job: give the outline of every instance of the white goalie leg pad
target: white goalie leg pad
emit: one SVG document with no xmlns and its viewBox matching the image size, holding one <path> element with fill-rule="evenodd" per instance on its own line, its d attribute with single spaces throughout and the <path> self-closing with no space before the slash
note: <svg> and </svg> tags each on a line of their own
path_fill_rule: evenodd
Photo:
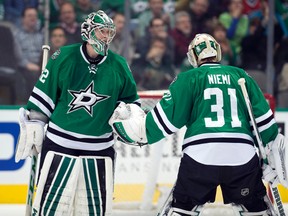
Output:
<svg viewBox="0 0 288 216">
<path fill-rule="evenodd" d="M 201 216 L 202 214 L 201 215 L 204 205 L 199 205 L 195 206 L 191 211 L 184 210 L 179 208 L 172 207 L 167 216 Z"/>
<path fill-rule="evenodd" d="M 81 161 L 81 171 L 79 177 L 75 199 L 75 206 L 74 215 L 89 215 L 100 216 L 104 215 L 107 216 L 111 216 L 112 214 L 113 188 L 114 180 L 112 159 L 109 157 L 88 156 L 86 157 L 80 157 Z"/>
<path fill-rule="evenodd" d="M 147 143 L 146 128 L 146 115 L 145 113 L 138 105 L 134 104 L 128 104 L 120 103 L 118 107 L 114 110 L 114 112 L 109 121 L 109 123 L 113 129 L 113 130 L 120 138 L 123 142 L 130 143 Z"/>
<path fill-rule="evenodd" d="M 266 210 L 258 212 L 248 212 L 248 210 L 242 205 L 232 204 L 233 211 L 235 216 L 272 216 L 271 212 L 269 211 L 271 210 Z"/>
<path fill-rule="evenodd" d="M 272 144 L 271 148 L 271 152 L 268 155 L 268 159 L 271 166 L 273 168 L 276 170 L 280 182 L 284 187 L 288 188 L 288 143 L 283 135 L 279 133 L 276 138 Z"/>
<path fill-rule="evenodd" d="M 73 211 L 73 202 L 76 190 L 76 187 L 81 166 L 81 160 L 77 157 L 72 156 L 49 151 L 46 156 L 42 167 L 38 185 L 32 211 L 32 215 L 35 216 L 41 215 L 70 216 Z"/>
</svg>

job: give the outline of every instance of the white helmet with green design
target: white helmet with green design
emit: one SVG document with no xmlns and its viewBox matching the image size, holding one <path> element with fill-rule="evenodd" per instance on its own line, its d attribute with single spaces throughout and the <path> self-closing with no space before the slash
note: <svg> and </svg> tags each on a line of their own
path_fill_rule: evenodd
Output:
<svg viewBox="0 0 288 216">
<path fill-rule="evenodd" d="M 106 13 L 101 10 L 98 10 L 100 11 L 90 13 L 82 24 L 81 27 L 81 36 L 83 40 L 88 42 L 93 47 L 94 51 L 103 56 L 107 55 L 108 50 L 110 42 L 112 41 L 115 35 L 116 31 L 116 29 L 112 19 L 108 17 Z"/>
<path fill-rule="evenodd" d="M 187 56 L 190 63 L 194 68 L 198 67 L 202 60 L 205 59 L 214 57 L 217 62 L 221 62 L 221 50 L 220 46 L 217 42 L 211 35 L 203 33 L 204 34 L 197 34 L 193 40 L 191 42 L 188 48 Z"/>
</svg>

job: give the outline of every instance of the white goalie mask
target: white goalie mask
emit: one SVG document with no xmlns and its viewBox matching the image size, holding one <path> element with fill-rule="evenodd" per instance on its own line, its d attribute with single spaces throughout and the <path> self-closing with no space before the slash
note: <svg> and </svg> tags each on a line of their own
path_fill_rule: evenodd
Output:
<svg viewBox="0 0 288 216">
<path fill-rule="evenodd" d="M 88 42 L 93 48 L 95 52 L 99 54 L 104 56 L 107 55 L 108 50 L 110 42 L 112 41 L 116 33 L 116 28 L 114 24 L 112 19 L 104 12 L 102 10 L 98 10 L 100 11 L 90 13 L 82 24 L 81 27 L 81 36 L 83 40 Z"/>
<path fill-rule="evenodd" d="M 195 69 L 199 66 L 200 61 L 207 58 L 216 57 L 217 62 L 221 61 L 221 50 L 220 46 L 217 42 L 211 35 L 207 34 L 197 34 L 193 40 L 191 42 L 188 48 L 187 56 L 190 63 Z"/>
</svg>

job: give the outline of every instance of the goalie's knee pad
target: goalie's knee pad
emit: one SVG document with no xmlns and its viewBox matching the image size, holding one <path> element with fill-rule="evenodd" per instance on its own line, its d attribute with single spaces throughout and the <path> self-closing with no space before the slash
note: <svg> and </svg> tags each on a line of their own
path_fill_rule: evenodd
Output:
<svg viewBox="0 0 288 216">
<path fill-rule="evenodd" d="M 186 210 L 174 207 L 172 207 L 168 214 L 168 216 L 201 216 L 202 211 L 204 206 L 202 205 L 197 205 L 191 210 Z"/>
<path fill-rule="evenodd" d="M 242 205 L 232 204 L 233 211 L 235 215 L 236 216 L 272 216 L 272 214 L 270 210 L 269 209 L 261 211 L 255 212 L 250 212 Z"/>
<path fill-rule="evenodd" d="M 103 215 L 108 216 L 112 215 L 113 188 L 113 170 L 112 159 L 109 157 L 98 157 L 89 156 L 85 157 L 80 157 L 83 171 L 80 173 L 77 188 L 75 199 L 75 206 L 74 215 L 94 215 L 101 216 Z"/>
<path fill-rule="evenodd" d="M 32 211 L 33 215 L 55 215 L 70 216 L 72 212 L 73 208 L 73 202 L 75 194 L 75 185 L 77 185 L 78 177 L 79 172 L 81 167 L 81 161 L 76 157 L 60 154 L 50 151 L 46 156 L 42 167 L 38 185 L 34 203 Z"/>
</svg>

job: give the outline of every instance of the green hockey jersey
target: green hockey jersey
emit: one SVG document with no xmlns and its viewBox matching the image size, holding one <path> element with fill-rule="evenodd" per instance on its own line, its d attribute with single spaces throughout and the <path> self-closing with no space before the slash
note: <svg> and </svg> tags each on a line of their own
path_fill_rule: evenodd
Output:
<svg viewBox="0 0 288 216">
<path fill-rule="evenodd" d="M 56 143 L 67 148 L 89 150 L 102 150 L 114 144 L 112 129 L 109 125 L 108 121 L 112 114 L 118 102 L 122 101 L 128 103 L 140 103 L 136 88 L 136 85 L 128 65 L 125 59 L 111 51 L 97 64 L 90 64 L 83 53 L 82 44 L 73 44 L 75 45 L 66 46 L 55 52 L 49 60 L 45 70 L 42 73 L 34 88 L 27 104 L 27 110 L 33 109 L 44 114 L 49 118 L 49 122 L 46 136 Z"/>
<path fill-rule="evenodd" d="M 249 116 L 241 88 L 238 84 L 238 78 L 245 78 L 247 90 L 249 94 L 257 124 L 263 140 L 263 143 L 266 144 L 274 140 L 278 132 L 278 128 L 270 108 L 263 94 L 254 80 L 243 70 L 239 68 L 212 63 L 206 63 L 199 67 L 179 74 L 169 87 L 169 90 L 151 112 L 147 113 L 146 123 L 148 143 L 154 143 L 185 126 L 187 128 L 182 146 L 183 152 L 187 154 L 198 162 L 209 165 L 240 165 L 248 162 L 256 153 L 254 146 L 255 140 L 253 134 Z"/>
</svg>

